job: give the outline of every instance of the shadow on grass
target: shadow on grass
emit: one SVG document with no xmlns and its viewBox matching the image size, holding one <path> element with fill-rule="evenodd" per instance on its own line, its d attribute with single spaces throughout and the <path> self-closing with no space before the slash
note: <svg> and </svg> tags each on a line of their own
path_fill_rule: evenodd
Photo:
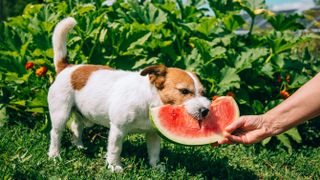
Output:
<svg viewBox="0 0 320 180">
<path fill-rule="evenodd" d="M 200 174 L 208 179 L 218 178 L 219 179 L 259 179 L 253 172 L 243 169 L 240 167 L 235 168 L 229 165 L 229 161 L 227 157 L 207 157 L 213 155 L 210 152 L 206 157 L 206 152 L 202 151 L 201 147 L 179 147 L 179 146 L 175 148 L 175 151 L 170 150 L 172 149 L 163 148 L 161 154 L 168 159 L 166 163 L 169 169 L 174 171 L 178 168 L 186 168 L 187 172 L 193 175 Z M 181 153 L 179 152 L 180 148 L 183 152 Z M 211 150 L 214 151 L 214 149 Z"/>
<path fill-rule="evenodd" d="M 173 146 L 167 143 L 163 143 L 161 150 L 161 162 L 165 162 L 167 172 L 172 172 L 183 169 L 190 175 L 197 176 L 199 175 L 208 179 L 258 179 L 258 177 L 252 172 L 240 167 L 234 167 L 229 165 L 229 159 L 226 157 L 219 157 L 212 151 L 217 151 L 220 149 L 214 149 L 210 152 L 206 153 L 207 147 L 190 147 L 178 145 Z M 133 158 L 136 165 L 145 167 L 148 163 L 147 151 L 145 139 L 143 136 L 132 136 L 126 140 L 123 145 L 123 150 L 121 156 L 128 159 L 132 159 Z M 98 127 L 100 128 L 89 129 L 85 131 L 85 135 L 84 144 L 87 150 L 84 150 L 85 155 L 90 158 L 95 158 L 97 153 L 102 149 L 104 153 L 106 153 L 108 129 Z M 63 146 L 68 147 L 73 145 L 67 140 Z M 140 164 L 141 160 L 143 160 L 144 164 Z"/>
</svg>

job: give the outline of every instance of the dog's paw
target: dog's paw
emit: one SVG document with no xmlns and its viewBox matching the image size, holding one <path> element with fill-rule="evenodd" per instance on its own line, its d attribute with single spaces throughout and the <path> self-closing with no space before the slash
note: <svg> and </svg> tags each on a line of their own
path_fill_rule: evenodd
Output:
<svg viewBox="0 0 320 180">
<path fill-rule="evenodd" d="M 165 164 L 161 163 L 159 163 L 156 165 L 151 167 L 154 169 L 161 172 L 165 172 L 166 171 L 166 167 Z"/>
<path fill-rule="evenodd" d="M 109 163 L 108 168 L 111 172 L 119 173 L 123 172 L 123 170 L 122 166 L 118 165 L 110 165 Z"/>
<path fill-rule="evenodd" d="M 85 150 L 88 149 L 84 146 L 82 142 L 73 142 L 75 146 L 79 149 Z"/>
<path fill-rule="evenodd" d="M 55 150 L 50 150 L 48 153 L 49 158 L 55 158 L 60 156 L 59 151 Z"/>
</svg>

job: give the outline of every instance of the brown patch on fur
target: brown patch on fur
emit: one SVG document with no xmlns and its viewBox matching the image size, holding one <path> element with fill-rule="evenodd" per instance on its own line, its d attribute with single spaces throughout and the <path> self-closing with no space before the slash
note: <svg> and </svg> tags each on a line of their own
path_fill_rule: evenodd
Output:
<svg viewBox="0 0 320 180">
<path fill-rule="evenodd" d="M 82 89 L 86 84 L 90 76 L 94 71 L 101 70 L 109 70 L 113 69 L 107 66 L 97 65 L 83 65 L 72 72 L 71 78 L 71 82 L 73 89 L 78 90 Z"/>
<path fill-rule="evenodd" d="M 164 104 L 168 104 L 179 105 L 195 96 L 195 83 L 192 78 L 186 71 L 176 68 L 168 68 L 163 65 L 154 65 L 156 66 L 151 66 L 144 69 L 140 74 L 144 76 L 148 74 L 151 83 L 155 85 L 158 90 L 161 100 Z M 199 95 L 203 94 L 203 87 L 199 82 Z M 182 92 L 187 89 L 188 93 L 186 95 Z M 197 80 L 198 80 L 197 76 L 193 73 Z"/>
<path fill-rule="evenodd" d="M 140 73 L 142 76 L 149 75 L 150 82 L 155 85 L 158 89 L 162 89 L 163 87 L 164 81 L 165 83 L 165 79 L 167 72 L 167 67 L 163 65 L 153 65 L 155 66 L 150 66 L 146 68 Z"/>
<path fill-rule="evenodd" d="M 72 66 L 68 64 L 67 57 L 63 58 L 62 60 L 58 60 L 58 63 L 56 65 L 56 70 L 57 74 L 58 74 L 67 67 L 70 66 Z"/>
<path fill-rule="evenodd" d="M 163 86 L 164 86 L 163 89 L 159 90 L 159 94 L 161 99 L 164 104 L 170 104 L 179 105 L 186 101 L 187 100 L 195 96 L 195 91 L 194 82 L 192 78 L 183 70 L 176 68 L 168 68 L 167 70 L 166 79 Z M 186 94 L 184 94 L 181 92 L 184 88 L 190 91 L 190 93 Z"/>
</svg>

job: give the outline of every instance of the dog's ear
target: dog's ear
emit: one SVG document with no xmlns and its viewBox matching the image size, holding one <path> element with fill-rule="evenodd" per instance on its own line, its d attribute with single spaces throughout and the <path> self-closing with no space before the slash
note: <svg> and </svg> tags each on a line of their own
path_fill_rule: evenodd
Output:
<svg viewBox="0 0 320 180">
<path fill-rule="evenodd" d="M 149 75 L 150 82 L 155 85 L 158 89 L 163 89 L 166 76 L 167 71 L 167 67 L 163 65 L 153 65 L 155 66 L 151 66 L 147 67 L 141 71 L 140 75 L 144 76 Z"/>
</svg>

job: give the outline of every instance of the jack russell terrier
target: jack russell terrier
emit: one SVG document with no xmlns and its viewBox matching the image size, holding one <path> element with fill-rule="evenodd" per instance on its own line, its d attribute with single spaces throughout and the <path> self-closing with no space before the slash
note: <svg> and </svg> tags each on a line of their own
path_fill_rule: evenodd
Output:
<svg viewBox="0 0 320 180">
<path fill-rule="evenodd" d="M 74 18 L 68 17 L 57 24 L 53 34 L 54 63 L 57 76 L 48 93 L 48 102 L 52 128 L 50 132 L 50 136 L 51 140 L 48 155 L 51 157 L 59 156 L 62 135 L 67 121 L 71 113 L 74 113 L 76 118 L 71 125 L 71 130 L 73 133 L 73 141 L 79 148 L 83 147 L 81 136 L 84 128 L 92 126 L 93 124 L 97 124 L 110 128 L 109 133 L 106 160 L 109 169 L 114 172 L 122 171 L 120 160 L 120 155 L 124 139 L 127 134 L 136 132 L 145 133 L 146 137 L 149 162 L 151 166 L 156 166 L 159 161 L 160 147 L 160 138 L 150 122 L 148 116 L 150 107 L 160 106 L 164 104 L 183 105 L 186 107 L 188 113 L 200 119 L 204 117 L 208 114 L 210 103 L 208 99 L 203 96 L 204 92 L 203 87 L 196 75 L 190 72 L 176 68 L 168 68 L 163 65 L 156 65 L 148 67 L 138 72 L 134 72 L 111 69 L 110 67 L 97 65 L 72 65 L 67 63 L 67 56 L 66 41 L 68 32 L 77 24 Z"/>
</svg>

